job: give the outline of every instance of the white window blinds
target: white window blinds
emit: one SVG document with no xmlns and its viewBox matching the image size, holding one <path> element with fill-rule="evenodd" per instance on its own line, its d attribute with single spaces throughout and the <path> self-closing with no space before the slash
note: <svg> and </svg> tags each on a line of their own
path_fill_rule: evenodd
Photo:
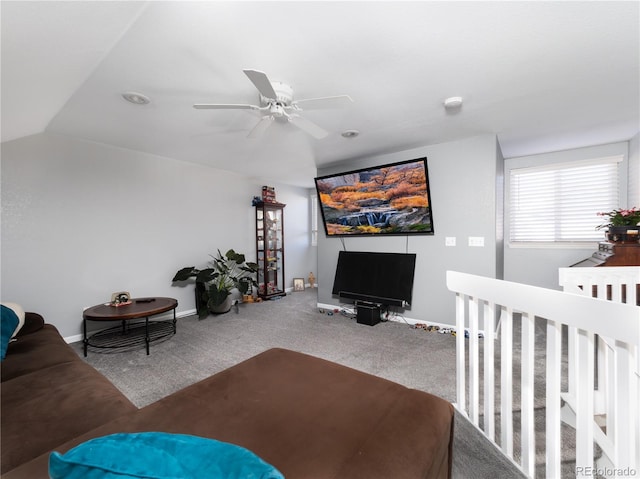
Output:
<svg viewBox="0 0 640 479">
<path fill-rule="evenodd" d="M 510 176 L 509 213 L 510 223 L 510 241 L 515 243 L 520 242 L 533 242 L 542 243 L 600 241 L 604 239 L 604 233 L 595 228 L 604 222 L 602 217 L 597 216 L 598 212 L 609 211 L 619 206 L 619 181 L 618 166 L 623 157 L 611 157 L 595 160 L 517 169 L 511 169 Z"/>
</svg>

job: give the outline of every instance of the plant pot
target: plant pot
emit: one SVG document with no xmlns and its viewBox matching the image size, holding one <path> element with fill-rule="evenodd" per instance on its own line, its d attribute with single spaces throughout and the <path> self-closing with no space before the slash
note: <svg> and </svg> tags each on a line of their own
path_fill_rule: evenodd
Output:
<svg viewBox="0 0 640 479">
<path fill-rule="evenodd" d="M 212 314 L 223 314 L 229 312 L 233 304 L 233 300 L 231 295 L 229 295 L 221 304 L 213 306 L 210 306 L 209 309 Z"/>
<path fill-rule="evenodd" d="M 638 243 L 640 236 L 640 226 L 610 226 L 606 234 L 608 241 L 622 243 Z"/>
<path fill-rule="evenodd" d="M 196 309 L 198 312 L 202 306 L 203 308 L 205 300 L 203 298 L 203 296 L 206 291 L 206 287 L 204 283 L 198 283 L 198 281 L 195 285 L 195 301 Z"/>
<path fill-rule="evenodd" d="M 223 314 L 229 311 L 234 303 L 231 295 L 227 296 L 221 304 L 208 308 L 206 302 L 208 297 L 205 283 L 196 283 L 195 288 L 195 299 L 196 309 L 199 313 L 204 308 L 213 314 Z M 203 319 L 207 316 L 204 312 L 199 319 Z"/>
</svg>

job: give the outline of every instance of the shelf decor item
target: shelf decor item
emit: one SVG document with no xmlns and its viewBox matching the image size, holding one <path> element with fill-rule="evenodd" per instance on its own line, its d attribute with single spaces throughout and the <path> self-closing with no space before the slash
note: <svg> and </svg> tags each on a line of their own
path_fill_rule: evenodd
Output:
<svg viewBox="0 0 640 479">
<path fill-rule="evenodd" d="M 235 287 L 242 296 L 251 292 L 253 287 L 258 285 L 254 278 L 259 266 L 255 263 L 246 261 L 245 256 L 230 249 L 223 256 L 219 249 L 216 256 L 211 256 L 209 267 L 201 270 L 191 266 L 180 269 L 175 275 L 172 281 L 173 283 L 180 282 L 195 278 L 196 288 L 196 308 L 200 319 L 207 317 L 209 313 L 220 314 L 228 312 L 232 307 L 231 292 Z"/>
<path fill-rule="evenodd" d="M 112 293 L 111 297 L 110 306 L 117 307 L 123 306 L 131 304 L 131 297 L 129 292 L 124 291 L 122 292 Z"/>
<path fill-rule="evenodd" d="M 293 282 L 294 291 L 304 291 L 305 289 L 304 279 L 302 278 L 295 278 L 294 277 Z"/>
<path fill-rule="evenodd" d="M 276 201 L 276 196 L 275 189 L 274 187 L 266 186 L 266 185 L 262 187 L 262 201 L 271 203 L 275 203 Z"/>
<path fill-rule="evenodd" d="M 631 243 L 638 243 L 640 240 L 640 209 L 635 207 L 627 209 L 615 209 L 611 211 L 596 213 L 600 216 L 608 218 L 608 222 L 598 226 L 597 229 L 607 228 L 606 235 L 608 240 L 612 242 Z"/>
</svg>

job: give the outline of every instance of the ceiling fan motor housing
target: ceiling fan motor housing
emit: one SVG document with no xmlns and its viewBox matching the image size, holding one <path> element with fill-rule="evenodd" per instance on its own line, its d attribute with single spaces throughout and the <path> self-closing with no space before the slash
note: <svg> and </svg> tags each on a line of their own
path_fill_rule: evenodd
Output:
<svg viewBox="0 0 640 479">
<path fill-rule="evenodd" d="M 275 99 L 277 103 L 281 106 L 290 106 L 292 102 L 293 96 L 293 90 L 291 86 L 282 82 L 272 81 L 271 83 L 276 94 L 277 95 Z M 259 95 L 261 106 L 266 106 L 272 103 L 274 99 L 268 98 L 261 94 Z"/>
</svg>

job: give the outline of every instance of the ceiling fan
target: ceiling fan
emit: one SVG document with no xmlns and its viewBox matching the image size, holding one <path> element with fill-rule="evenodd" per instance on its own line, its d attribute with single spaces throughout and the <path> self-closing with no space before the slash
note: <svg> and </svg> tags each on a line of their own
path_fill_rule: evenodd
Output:
<svg viewBox="0 0 640 479">
<path fill-rule="evenodd" d="M 264 115 L 248 135 L 249 138 L 256 138 L 261 136 L 274 121 L 293 123 L 297 127 L 317 139 L 321 139 L 327 136 L 328 132 L 314 123 L 297 114 L 304 110 L 341 107 L 354 101 L 347 95 L 342 95 L 293 101 L 293 89 L 287 84 L 280 82 L 271 82 L 265 73 L 255 70 L 245 69 L 244 72 L 257 89 L 259 93 L 260 106 L 248 104 L 194 104 L 193 107 L 197 109 L 242 109 L 258 111 Z"/>
</svg>

